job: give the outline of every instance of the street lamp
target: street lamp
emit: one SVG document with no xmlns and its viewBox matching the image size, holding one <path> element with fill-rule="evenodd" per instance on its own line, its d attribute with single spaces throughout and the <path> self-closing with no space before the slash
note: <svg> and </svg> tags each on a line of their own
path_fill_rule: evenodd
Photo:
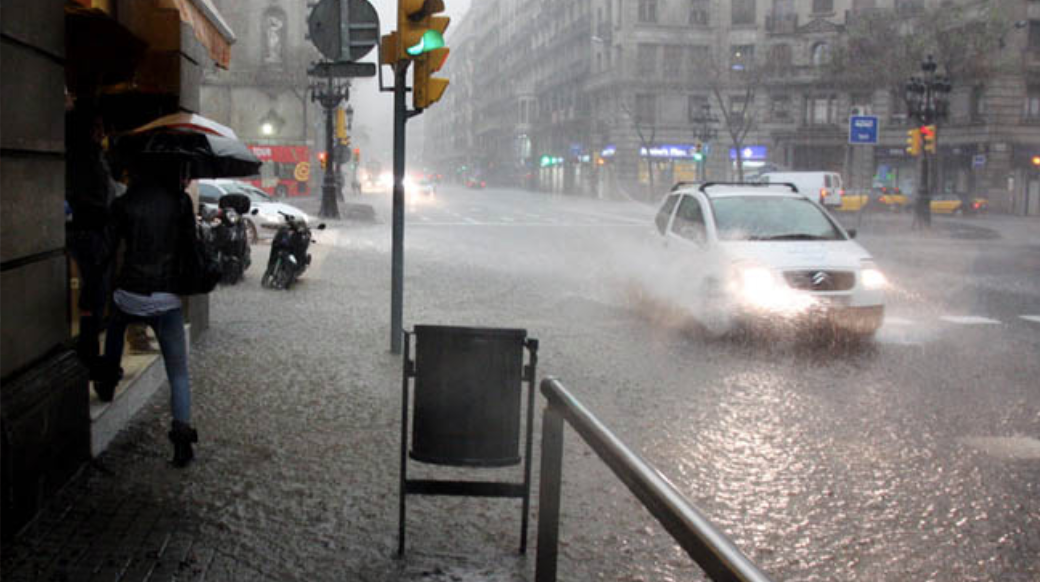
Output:
<svg viewBox="0 0 1040 582">
<path fill-rule="evenodd" d="M 311 100 L 318 103 L 324 108 L 326 116 L 326 146 L 325 151 L 327 156 L 334 156 L 335 149 L 334 120 L 335 112 L 342 100 L 349 99 L 349 81 L 334 78 L 329 76 L 324 83 L 318 81 L 310 83 Z M 337 219 L 340 217 L 336 197 L 337 186 L 335 176 L 335 163 L 328 165 L 323 175 L 321 208 L 319 212 L 320 217 Z"/>
<path fill-rule="evenodd" d="M 904 96 L 909 117 L 915 120 L 923 127 L 927 128 L 933 140 L 937 140 L 939 122 L 947 119 L 949 108 L 949 95 L 953 87 L 948 76 L 937 73 L 938 65 L 931 54 L 921 64 L 921 75 L 912 77 L 906 82 Z M 920 187 L 915 207 L 915 225 L 930 226 L 930 205 L 934 159 L 937 153 L 934 145 L 921 155 Z"/>
<path fill-rule="evenodd" d="M 697 161 L 699 165 L 699 181 L 706 181 L 706 154 L 704 145 L 709 143 L 717 137 L 717 131 L 713 126 L 719 122 L 719 118 L 711 113 L 711 107 L 709 103 L 703 103 L 700 108 L 700 112 L 692 117 L 692 121 L 699 125 L 695 131 L 694 136 L 698 142 L 696 149 Z"/>
</svg>

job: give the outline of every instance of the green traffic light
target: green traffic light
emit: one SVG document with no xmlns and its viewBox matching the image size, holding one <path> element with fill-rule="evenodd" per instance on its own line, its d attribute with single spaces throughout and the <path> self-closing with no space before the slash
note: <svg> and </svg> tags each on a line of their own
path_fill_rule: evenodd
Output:
<svg viewBox="0 0 1040 582">
<path fill-rule="evenodd" d="M 406 49 L 406 53 L 412 56 L 417 56 L 445 46 L 443 35 L 436 30 L 430 29 L 423 33 L 422 37 L 418 43 Z"/>
</svg>

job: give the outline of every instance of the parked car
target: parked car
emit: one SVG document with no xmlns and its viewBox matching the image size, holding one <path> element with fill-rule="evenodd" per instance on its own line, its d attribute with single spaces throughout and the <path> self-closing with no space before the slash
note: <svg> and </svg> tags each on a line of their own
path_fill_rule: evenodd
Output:
<svg viewBox="0 0 1040 582">
<path fill-rule="evenodd" d="M 471 175 L 466 177 L 465 182 L 465 187 L 473 189 L 484 189 L 486 186 L 486 181 L 482 176 L 478 175 Z"/>
<path fill-rule="evenodd" d="M 782 184 L 709 184 L 680 187 L 666 196 L 654 221 L 669 253 L 688 271 L 691 293 L 697 296 L 702 324 L 717 334 L 756 323 L 825 322 L 827 326 L 857 337 L 871 337 L 883 323 L 885 278 L 868 252 L 853 240 L 856 231 L 846 231 L 817 201 Z"/>
<path fill-rule="evenodd" d="M 759 181 L 763 183 L 789 183 L 794 185 L 800 193 L 813 197 L 822 205 L 834 208 L 840 208 L 845 193 L 841 175 L 835 172 L 811 171 L 801 171 L 797 172 L 768 172 L 761 175 Z"/>
<path fill-rule="evenodd" d="M 281 213 L 289 214 L 305 223 L 309 221 L 308 215 L 298 208 L 276 200 L 260 189 L 248 183 L 237 180 L 225 179 L 204 179 L 198 181 L 200 202 L 216 207 L 221 196 L 232 193 L 245 194 L 251 201 L 251 211 L 245 215 L 248 236 L 251 243 L 255 242 L 261 238 L 272 238 L 279 227 L 285 222 Z"/>
</svg>

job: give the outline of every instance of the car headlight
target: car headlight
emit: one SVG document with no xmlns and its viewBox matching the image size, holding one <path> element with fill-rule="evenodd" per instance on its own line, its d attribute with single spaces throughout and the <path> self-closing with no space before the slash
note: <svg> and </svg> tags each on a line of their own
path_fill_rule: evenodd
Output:
<svg viewBox="0 0 1040 582">
<path fill-rule="evenodd" d="M 766 296 L 774 293 L 777 289 L 777 281 L 772 271 L 766 267 L 754 266 L 740 268 L 739 274 L 739 279 L 743 295 L 748 298 L 754 298 Z"/>
<path fill-rule="evenodd" d="M 862 269 L 860 275 L 864 288 L 872 290 L 881 289 L 887 286 L 887 279 L 881 271 L 875 267 L 870 266 Z"/>
</svg>

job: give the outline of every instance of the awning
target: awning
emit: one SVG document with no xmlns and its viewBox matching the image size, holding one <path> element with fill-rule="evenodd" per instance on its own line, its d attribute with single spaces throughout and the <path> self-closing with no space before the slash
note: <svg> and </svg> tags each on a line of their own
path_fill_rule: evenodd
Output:
<svg viewBox="0 0 1040 582">
<path fill-rule="evenodd" d="M 207 48 L 210 56 L 217 65 L 225 69 L 229 66 L 231 56 L 230 46 L 237 39 L 231 29 L 210 0 L 171 0 L 179 12 L 181 21 L 191 26 L 198 41 Z"/>
</svg>

